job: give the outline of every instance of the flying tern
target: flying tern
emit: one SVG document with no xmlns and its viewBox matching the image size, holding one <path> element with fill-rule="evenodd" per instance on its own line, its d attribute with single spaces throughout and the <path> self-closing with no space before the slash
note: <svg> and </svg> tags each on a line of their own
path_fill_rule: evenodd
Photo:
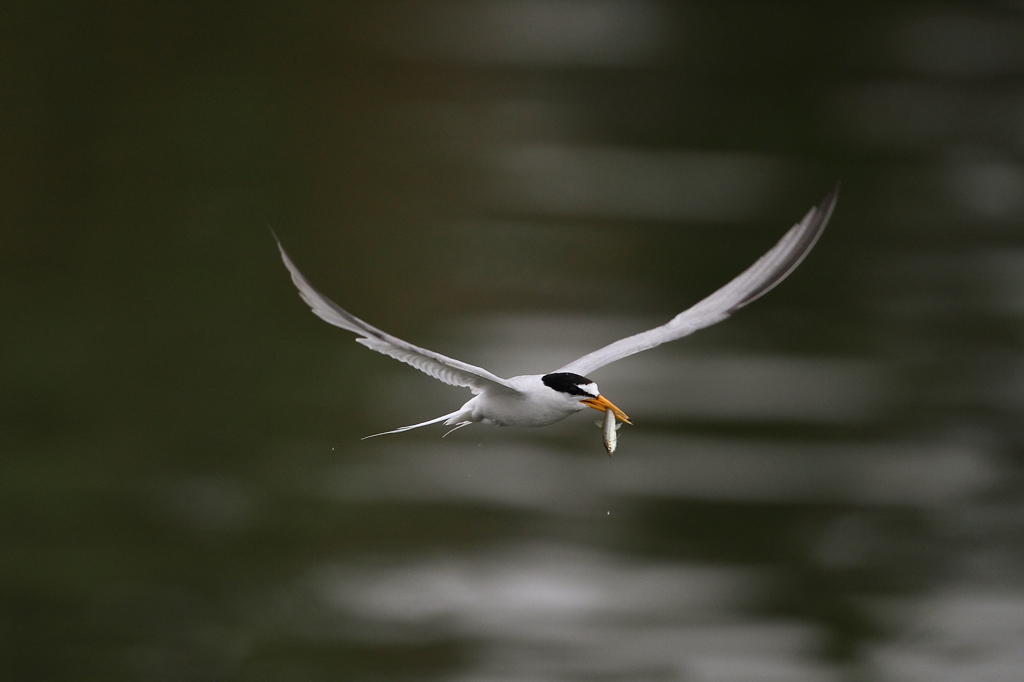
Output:
<svg viewBox="0 0 1024 682">
<path fill-rule="evenodd" d="M 469 388 L 475 396 L 457 410 L 424 422 L 373 435 L 366 438 L 403 432 L 442 422 L 457 429 L 477 422 L 500 426 L 539 427 L 550 425 L 586 408 L 612 413 L 617 420 L 632 424 L 627 415 L 603 395 L 588 374 L 617 360 L 680 338 L 721 321 L 774 288 L 798 266 L 815 244 L 828 222 L 836 204 L 840 187 L 838 182 L 833 190 L 782 237 L 780 241 L 746 270 L 727 284 L 661 326 L 624 338 L 583 356 L 552 372 L 501 378 L 487 370 L 414 345 L 370 325 L 339 306 L 315 289 L 294 264 L 277 239 L 281 256 L 301 297 L 318 317 L 331 324 L 356 334 L 358 343 L 403 362 L 449 385 Z M 612 436 L 606 435 L 606 447 L 613 450 L 614 422 L 606 413 L 606 424 L 612 423 Z"/>
</svg>

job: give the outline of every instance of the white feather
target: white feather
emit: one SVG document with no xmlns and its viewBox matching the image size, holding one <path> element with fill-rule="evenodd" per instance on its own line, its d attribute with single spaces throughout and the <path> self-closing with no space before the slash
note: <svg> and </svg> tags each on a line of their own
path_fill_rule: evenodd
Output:
<svg viewBox="0 0 1024 682">
<path fill-rule="evenodd" d="M 390 356 L 415 368 L 449 385 L 467 387 L 477 394 L 485 390 L 493 390 L 518 393 L 508 382 L 484 369 L 462 362 L 414 345 L 386 333 L 361 320 L 339 306 L 315 289 L 305 278 L 293 263 L 275 235 L 281 256 L 301 297 L 318 317 L 333 325 L 358 334 L 357 342 L 371 349 Z"/>
<path fill-rule="evenodd" d="M 776 245 L 746 270 L 727 284 L 662 326 L 622 339 L 573 361 L 555 371 L 587 375 L 592 371 L 628 356 L 686 336 L 700 329 L 710 326 L 727 318 L 735 311 L 762 296 L 776 286 L 796 268 L 814 245 L 827 224 L 836 204 L 840 187 L 838 182 L 834 189 L 818 206 L 811 209 L 802 220 L 789 230 Z"/>
</svg>

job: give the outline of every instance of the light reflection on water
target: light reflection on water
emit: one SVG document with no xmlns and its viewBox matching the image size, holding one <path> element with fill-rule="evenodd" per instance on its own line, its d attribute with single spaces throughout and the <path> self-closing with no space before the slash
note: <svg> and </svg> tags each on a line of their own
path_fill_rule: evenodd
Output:
<svg viewBox="0 0 1024 682">
<path fill-rule="evenodd" d="M 320 479 L 325 493 L 346 501 L 385 500 L 450 500 L 463 498 L 516 507 L 535 507 L 571 516 L 591 513 L 590 505 L 626 503 L 635 498 L 654 497 L 742 502 L 783 502 L 910 506 L 950 504 L 985 489 L 995 479 L 990 453 L 965 447 L 908 443 L 822 444 L 644 435 L 629 432 L 619 435 L 623 451 L 615 462 L 596 465 L 593 458 L 509 436 L 510 444 L 464 444 L 473 435 L 449 436 L 451 442 L 367 448 L 367 461 L 342 465 L 330 477 Z M 599 432 L 587 432 L 594 456 L 600 454 Z"/>
<path fill-rule="evenodd" d="M 614 219 L 680 220 L 696 221 L 740 221 L 755 216 L 777 191 L 791 170 L 783 160 L 750 155 L 730 154 L 647 152 L 629 149 L 565 148 L 532 145 L 497 151 L 495 161 L 499 177 L 493 204 L 511 212 L 525 211 L 533 215 L 580 215 Z"/>
<path fill-rule="evenodd" d="M 294 589 L 312 591 L 328 606 L 363 624 L 359 629 L 373 637 L 403 641 L 455 637 L 475 641 L 474 663 L 466 677 L 594 674 L 677 675 L 694 666 L 712 667 L 716 662 L 739 658 L 798 669 L 809 665 L 801 660 L 819 644 L 813 627 L 781 620 L 753 622 L 741 614 L 762 600 L 773 578 L 771 570 L 753 567 L 629 561 L 615 554 L 560 546 L 530 544 L 470 555 L 414 558 L 397 566 L 373 568 L 330 566 L 318 568 Z"/>
<path fill-rule="evenodd" d="M 87 16 L 33 42 L 20 73 L 25 105 L 11 109 L 19 136 L 4 184 L 10 216 L 3 253 L 3 407 L 11 441 L 1 480 L 0 675 L 3 679 L 264 680 L 379 679 L 1020 680 L 1024 669 L 1024 560 L 1021 467 L 1024 354 L 1021 350 L 1024 109 L 1024 18 L 1009 4 L 998 12 L 917 5 L 896 10 L 565 0 L 296 6 L 289 22 L 259 6 L 204 15 Z M 469 396 L 370 353 L 309 315 L 294 295 L 264 228 L 271 221 L 317 286 L 354 312 L 400 336 L 507 376 L 552 368 L 607 342 L 663 322 L 743 269 L 840 178 L 846 183 L 832 224 L 813 254 L 785 285 L 715 329 L 600 370 L 593 378 L 635 421 L 609 459 L 588 414 L 536 432 L 473 426 L 441 440 L 441 427 L 361 443 L 360 436 L 451 411 Z"/>
</svg>

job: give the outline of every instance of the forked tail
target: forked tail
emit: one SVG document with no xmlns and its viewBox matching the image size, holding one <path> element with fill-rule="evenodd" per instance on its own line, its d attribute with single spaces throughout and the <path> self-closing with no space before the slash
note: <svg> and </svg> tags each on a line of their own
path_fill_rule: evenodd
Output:
<svg viewBox="0 0 1024 682">
<path fill-rule="evenodd" d="M 445 421 L 457 416 L 462 412 L 461 408 L 453 412 L 425 422 L 413 425 L 401 427 L 393 430 L 364 437 L 361 440 L 408 431 L 414 429 L 434 424 Z M 470 422 L 461 422 L 460 427 Z"/>
</svg>

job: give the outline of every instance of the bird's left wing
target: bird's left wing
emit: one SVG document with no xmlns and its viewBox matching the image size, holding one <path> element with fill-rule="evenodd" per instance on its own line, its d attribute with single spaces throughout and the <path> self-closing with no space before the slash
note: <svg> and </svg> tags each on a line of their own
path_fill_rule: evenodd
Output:
<svg viewBox="0 0 1024 682">
<path fill-rule="evenodd" d="M 815 244 L 827 224 L 836 204 L 840 187 L 838 182 L 834 189 L 798 223 L 787 232 L 777 244 L 746 270 L 726 285 L 663 325 L 620 340 L 574 361 L 555 371 L 576 373 L 585 376 L 594 370 L 628 356 L 680 338 L 724 320 L 737 310 L 762 296 L 777 285 L 795 269 Z"/>
<path fill-rule="evenodd" d="M 349 313 L 315 289 L 295 266 L 275 235 L 283 261 L 301 297 L 318 317 L 331 324 L 359 335 L 357 342 L 371 349 L 390 356 L 415 368 L 449 385 L 468 387 L 475 393 L 486 390 L 519 393 L 509 382 L 483 369 L 416 346 L 384 332 Z"/>
</svg>

